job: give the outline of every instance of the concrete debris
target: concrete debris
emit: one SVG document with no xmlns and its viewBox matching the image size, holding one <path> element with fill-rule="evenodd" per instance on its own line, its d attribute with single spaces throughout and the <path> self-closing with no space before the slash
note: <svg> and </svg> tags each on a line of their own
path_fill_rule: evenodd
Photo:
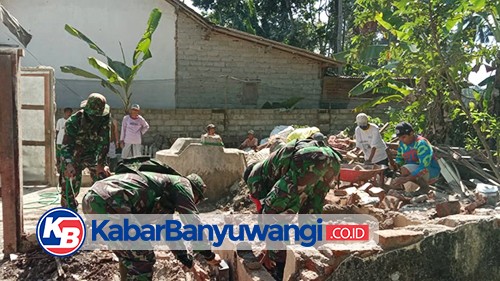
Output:
<svg viewBox="0 0 500 281">
<path fill-rule="evenodd" d="M 475 209 L 482 206 L 486 204 L 486 198 L 485 198 L 479 194 L 476 196 L 476 200 L 473 202 L 465 206 L 464 209 L 466 213 L 471 214 L 475 211 Z"/>
<path fill-rule="evenodd" d="M 382 202 L 386 195 L 386 194 L 385 190 L 379 187 L 373 187 L 368 190 L 367 191 L 370 196 L 374 197 L 378 197 Z"/>
<path fill-rule="evenodd" d="M 411 204 L 422 203 L 427 201 L 428 199 L 429 201 L 429 196 L 427 194 L 423 194 L 423 195 L 418 196 L 411 199 L 410 202 Z"/>
</svg>

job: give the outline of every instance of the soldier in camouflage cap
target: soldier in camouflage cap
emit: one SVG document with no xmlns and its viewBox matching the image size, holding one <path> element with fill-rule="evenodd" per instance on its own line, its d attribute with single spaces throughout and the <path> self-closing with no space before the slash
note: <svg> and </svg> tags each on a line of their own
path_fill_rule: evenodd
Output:
<svg viewBox="0 0 500 281">
<path fill-rule="evenodd" d="M 115 175 L 95 183 L 85 196 L 82 202 L 82 206 L 84 214 L 172 214 L 176 211 L 181 214 L 199 214 L 196 206 L 204 197 L 205 185 L 200 176 L 193 174 L 186 177 L 156 172 L 138 171 L 123 173 L 119 172 Z M 150 250 L 130 250 L 128 251 L 113 251 L 120 259 L 120 266 L 126 269 L 127 275 L 126 280 L 152 280 L 155 257 L 154 252 Z M 185 250 L 172 251 L 180 262 L 196 275 L 196 280 L 208 280 L 208 275 Z M 199 251 L 211 265 L 218 265 L 221 257 L 209 250 Z"/>
<path fill-rule="evenodd" d="M 91 116 L 105 116 L 109 114 L 109 105 L 107 105 L 107 103 L 106 99 L 103 95 L 96 93 L 91 93 L 88 98 L 84 104 L 84 112 Z"/>
<path fill-rule="evenodd" d="M 340 154 L 320 140 L 307 139 L 299 141 L 293 140 L 270 155 L 267 159 L 252 166 L 245 173 L 245 179 L 249 188 L 252 199 L 257 205 L 259 212 L 265 214 L 278 214 L 282 213 L 291 214 L 321 214 L 325 197 L 333 180 L 340 173 Z M 273 269 L 272 274 L 278 280 L 282 281 L 286 255 L 286 251 L 270 251 L 265 254 L 262 263 L 269 269 Z"/>
<path fill-rule="evenodd" d="M 76 210 L 78 205 L 76 198 L 80 191 L 82 172 L 85 168 L 89 168 L 93 182 L 108 175 L 110 171 L 105 168 L 106 158 L 108 152 L 110 135 L 110 124 L 109 107 L 106 103 L 106 98 L 100 94 L 96 93 L 91 93 L 86 101 L 82 102 L 81 109 L 71 116 L 66 123 L 66 129 L 61 150 L 61 164 L 59 182 L 61 189 L 61 206 Z"/>
<path fill-rule="evenodd" d="M 186 178 L 189 180 L 194 191 L 196 191 L 198 195 L 198 198 L 201 200 L 205 199 L 204 192 L 205 194 L 206 186 L 202 179 L 199 175 L 193 173 L 193 174 L 188 175 Z"/>
</svg>

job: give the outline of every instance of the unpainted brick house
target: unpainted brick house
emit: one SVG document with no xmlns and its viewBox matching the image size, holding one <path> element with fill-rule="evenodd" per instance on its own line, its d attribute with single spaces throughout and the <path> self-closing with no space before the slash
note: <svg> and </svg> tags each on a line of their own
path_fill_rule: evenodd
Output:
<svg viewBox="0 0 500 281">
<path fill-rule="evenodd" d="M 297 106 L 301 108 L 319 108 L 325 72 L 328 67 L 340 66 L 338 62 L 330 58 L 305 50 L 236 30 L 215 25 L 209 22 L 193 10 L 176 0 L 165 0 L 175 7 L 177 16 L 176 25 L 176 41 L 177 59 L 176 78 L 177 82 L 176 91 L 176 103 L 178 108 L 259 108 L 266 102 L 282 102 L 293 97 L 304 98 Z"/>
</svg>

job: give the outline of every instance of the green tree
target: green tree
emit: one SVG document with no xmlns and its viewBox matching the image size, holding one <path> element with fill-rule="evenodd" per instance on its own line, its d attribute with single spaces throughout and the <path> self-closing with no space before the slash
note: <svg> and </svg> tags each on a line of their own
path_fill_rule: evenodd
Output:
<svg viewBox="0 0 500 281">
<path fill-rule="evenodd" d="M 100 60 L 94 57 L 88 57 L 88 64 L 101 74 L 95 74 L 74 66 L 60 66 L 61 72 L 70 73 L 82 77 L 99 80 L 102 86 L 110 90 L 120 98 L 123 104 L 125 112 L 129 109 L 132 95 L 131 87 L 135 77 L 145 61 L 152 57 L 150 49 L 153 34 L 159 23 L 161 16 L 161 11 L 154 8 L 150 14 L 146 29 L 142 37 L 135 48 L 132 58 L 132 65 L 128 67 L 123 50 L 120 45 L 123 61 L 118 61 L 111 58 L 95 43 L 80 31 L 69 25 L 65 24 L 65 30 L 70 34 L 82 40 L 87 43 L 89 47 L 105 58 L 106 62 Z"/>
<path fill-rule="evenodd" d="M 193 5 L 203 10 L 208 19 L 214 23 L 219 25 L 236 29 L 294 46 L 310 50 L 325 55 L 330 55 L 346 48 L 353 23 L 353 1 L 337 0 L 279 0 L 275 1 L 257 0 L 193 0 Z M 339 4 L 343 12 L 340 13 Z"/>
<path fill-rule="evenodd" d="M 462 117 L 467 126 L 473 129 L 473 134 L 469 134 L 468 147 L 474 150 L 489 164 L 497 179 L 500 179 L 500 172 L 496 155 L 500 151 L 492 152 L 490 144 L 499 144 L 500 130 L 497 129 L 500 120 L 488 110 L 492 102 L 492 95 L 488 92 L 491 86 L 485 91 L 472 87 L 468 81 L 468 77 L 475 65 L 488 64 L 497 66 L 499 62 L 498 49 L 496 45 L 485 45 L 477 36 L 486 30 L 491 33 L 498 33 L 498 16 L 500 9 L 499 1 L 469 0 L 402 0 L 396 1 L 374 0 L 356 0 L 356 24 L 363 27 L 369 24 L 376 27 L 354 37 L 352 42 L 354 47 L 347 57 L 353 68 L 367 76 L 362 83 L 352 90 L 351 94 L 355 95 L 372 90 L 381 94 L 372 104 L 374 105 L 391 101 L 396 101 L 406 105 L 405 112 L 408 116 L 419 116 L 420 127 L 425 129 L 426 134 L 436 142 L 443 143 L 450 141 L 448 137 L 453 130 L 453 120 Z M 381 49 L 375 61 L 371 60 L 371 64 L 361 63 L 359 59 L 371 43 L 383 37 L 388 43 Z M 408 85 L 398 81 L 398 77 L 411 78 L 413 82 Z M 485 85 L 492 82 L 484 81 Z"/>
</svg>

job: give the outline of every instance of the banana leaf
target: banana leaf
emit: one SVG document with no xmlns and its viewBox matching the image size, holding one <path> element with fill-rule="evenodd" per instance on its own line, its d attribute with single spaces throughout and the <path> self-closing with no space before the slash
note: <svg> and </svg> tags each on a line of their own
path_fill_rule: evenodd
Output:
<svg viewBox="0 0 500 281">
<path fill-rule="evenodd" d="M 158 25 L 162 14 L 160 10 L 155 8 L 151 13 L 147 24 L 147 28 L 142 37 L 138 43 L 135 49 L 133 56 L 133 64 L 136 65 L 139 58 L 142 53 L 142 62 L 152 57 L 150 50 L 151 40 L 152 42 L 152 36 Z"/>
</svg>

